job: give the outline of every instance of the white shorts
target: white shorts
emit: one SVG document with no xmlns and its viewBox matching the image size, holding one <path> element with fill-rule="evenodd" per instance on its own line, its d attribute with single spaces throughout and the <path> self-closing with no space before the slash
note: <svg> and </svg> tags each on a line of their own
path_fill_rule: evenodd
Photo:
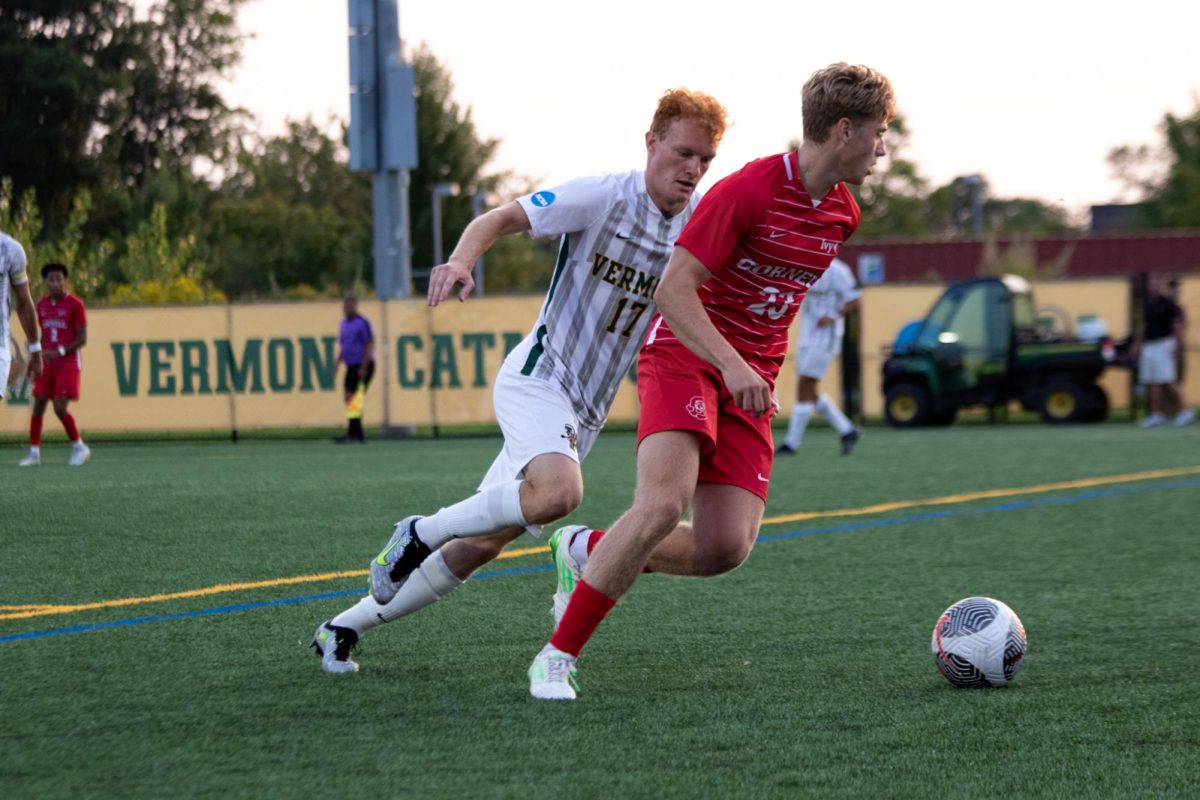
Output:
<svg viewBox="0 0 1200 800">
<path fill-rule="evenodd" d="M 1176 340 L 1172 337 L 1144 342 L 1141 347 L 1139 357 L 1139 380 L 1144 384 L 1152 384 L 1157 385 L 1174 383 L 1177 379 L 1176 358 L 1175 360 Z"/>
<path fill-rule="evenodd" d="M 525 467 L 537 456 L 549 453 L 559 453 L 581 463 L 597 439 L 600 430 L 581 425 L 570 401 L 560 386 L 554 383 L 520 374 L 519 370 L 506 364 L 501 367 L 494 386 L 493 395 L 494 410 L 504 438 L 504 444 L 479 486 L 480 490 L 496 484 L 523 477 Z"/>
<path fill-rule="evenodd" d="M 818 380 L 823 378 L 833 360 L 839 354 L 829 349 L 815 346 L 800 346 L 797 351 L 796 358 L 796 375 L 808 377 Z"/>
<path fill-rule="evenodd" d="M 4 341 L 0 347 L 0 399 L 4 398 L 9 388 L 9 371 L 12 360 L 8 342 Z M 19 380 L 14 375 L 14 383 L 19 384 Z"/>
</svg>

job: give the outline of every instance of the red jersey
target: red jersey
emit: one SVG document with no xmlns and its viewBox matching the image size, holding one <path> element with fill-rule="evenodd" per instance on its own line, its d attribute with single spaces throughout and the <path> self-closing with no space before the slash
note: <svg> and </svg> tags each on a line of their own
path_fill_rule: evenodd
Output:
<svg viewBox="0 0 1200 800">
<path fill-rule="evenodd" d="M 754 160 L 719 182 L 705 195 L 677 242 L 714 274 L 697 292 L 714 326 L 749 364 L 772 386 L 786 355 L 789 329 L 807 289 L 818 279 L 859 224 L 861 214 L 856 201 L 843 183 L 837 183 L 817 205 L 801 181 L 796 151 Z M 678 341 L 660 317 L 651 329 L 646 346 L 658 341 Z"/>
<path fill-rule="evenodd" d="M 85 306 L 80 299 L 69 293 L 64 293 L 63 297 L 55 300 L 48 295 L 41 298 L 37 304 L 37 314 L 42 334 L 42 346 L 45 351 L 56 351 L 58 347 L 67 345 L 76 338 L 78 329 L 87 325 Z M 80 350 L 76 350 L 63 358 L 46 359 L 46 367 L 57 369 L 81 369 L 81 362 Z"/>
</svg>

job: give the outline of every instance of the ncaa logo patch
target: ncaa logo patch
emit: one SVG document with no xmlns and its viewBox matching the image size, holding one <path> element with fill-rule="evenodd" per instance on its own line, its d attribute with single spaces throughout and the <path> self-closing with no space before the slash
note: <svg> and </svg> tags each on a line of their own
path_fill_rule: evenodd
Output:
<svg viewBox="0 0 1200 800">
<path fill-rule="evenodd" d="M 556 196 L 553 192 L 547 191 L 540 191 L 531 195 L 531 203 L 535 206 L 542 208 L 548 207 L 556 200 Z"/>
<path fill-rule="evenodd" d="M 706 409 L 703 397 L 697 396 L 690 399 L 685 409 L 690 415 L 699 420 L 706 420 Z"/>
</svg>

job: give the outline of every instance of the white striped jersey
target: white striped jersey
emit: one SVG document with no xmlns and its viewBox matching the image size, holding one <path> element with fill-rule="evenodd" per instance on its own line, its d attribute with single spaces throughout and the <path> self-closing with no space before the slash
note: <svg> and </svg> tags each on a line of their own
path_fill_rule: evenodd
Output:
<svg viewBox="0 0 1200 800">
<path fill-rule="evenodd" d="M 833 259 L 825 273 L 808 289 L 800 308 L 801 327 L 798 340 L 801 347 L 817 347 L 835 354 L 840 353 L 846 320 L 837 313 L 844 305 L 862 296 L 849 265 L 839 259 Z M 824 316 L 833 317 L 834 323 L 823 327 L 818 326 L 818 320 Z"/>
<path fill-rule="evenodd" d="M 671 217 L 664 216 L 647 193 L 644 172 L 637 170 L 626 173 L 577 179 L 550 190 L 540 191 L 518 199 L 537 237 L 561 235 L 559 252 L 551 283 L 532 332 L 508 355 L 507 363 L 525 375 L 559 383 L 570 398 L 581 423 L 597 429 L 603 424 L 622 381 L 641 345 L 656 308 L 652 297 L 664 272 L 674 244 L 698 202 L 694 194 L 684 211 Z"/>
<path fill-rule="evenodd" d="M 697 291 L 711 322 L 738 352 L 772 387 L 787 350 L 789 329 L 807 289 L 821 276 L 860 221 L 858 204 L 843 183 L 836 184 L 818 203 L 808 194 L 799 170 L 795 151 L 753 161 L 720 181 L 706 194 L 678 242 L 713 274 Z M 646 344 L 679 342 L 664 321 L 657 321 Z"/>
<path fill-rule="evenodd" d="M 23 247 L 14 238 L 0 232 L 0 347 L 7 348 L 10 334 L 10 314 L 14 309 L 12 302 L 12 288 L 28 281 L 26 270 L 26 257 Z"/>
</svg>

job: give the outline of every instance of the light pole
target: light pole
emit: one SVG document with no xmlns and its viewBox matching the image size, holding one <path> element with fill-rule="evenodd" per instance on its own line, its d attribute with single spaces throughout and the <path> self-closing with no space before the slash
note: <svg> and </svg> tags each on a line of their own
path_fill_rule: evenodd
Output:
<svg viewBox="0 0 1200 800">
<path fill-rule="evenodd" d="M 443 254 L 442 227 L 441 198 L 449 196 L 457 196 L 460 192 L 460 186 L 456 183 L 439 183 L 433 185 L 431 192 L 432 212 L 433 260 L 431 268 L 444 263 Z"/>
</svg>

